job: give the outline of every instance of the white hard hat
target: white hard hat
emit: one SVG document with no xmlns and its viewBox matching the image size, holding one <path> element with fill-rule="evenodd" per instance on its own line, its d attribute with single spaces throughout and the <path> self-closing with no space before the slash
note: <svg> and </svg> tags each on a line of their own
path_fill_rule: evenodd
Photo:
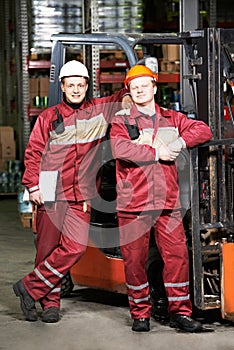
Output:
<svg viewBox="0 0 234 350">
<path fill-rule="evenodd" d="M 84 77 L 89 78 L 89 74 L 87 69 L 85 65 L 78 61 L 74 60 L 68 62 L 63 65 L 60 71 L 59 77 L 59 81 L 60 81 L 65 77 L 76 76 L 80 76 Z"/>
</svg>

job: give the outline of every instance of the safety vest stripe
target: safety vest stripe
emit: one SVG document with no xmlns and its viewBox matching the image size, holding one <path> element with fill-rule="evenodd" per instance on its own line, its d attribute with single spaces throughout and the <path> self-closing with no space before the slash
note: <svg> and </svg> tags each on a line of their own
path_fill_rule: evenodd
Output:
<svg viewBox="0 0 234 350">
<path fill-rule="evenodd" d="M 59 292 L 60 293 L 61 292 L 61 288 L 54 288 L 51 292 L 51 293 L 55 293 Z"/>
<path fill-rule="evenodd" d="M 56 140 L 50 142 L 50 144 L 55 145 L 55 144 L 58 145 L 68 145 L 83 144 L 95 141 L 95 140 L 102 139 L 106 134 L 106 129 L 103 133 L 97 136 L 92 138 L 82 139 L 75 140 L 69 141 L 64 141 L 64 142 Z"/>
<path fill-rule="evenodd" d="M 39 271 L 36 267 L 34 270 L 34 271 L 39 278 L 47 285 L 51 288 L 54 288 L 54 285 L 49 282 Z"/>
<path fill-rule="evenodd" d="M 189 282 L 183 282 L 179 283 L 164 283 L 164 285 L 166 288 L 169 287 L 173 288 L 174 287 L 184 287 L 189 285 Z"/>
<path fill-rule="evenodd" d="M 65 142 L 64 140 L 64 142 L 56 140 L 52 141 L 49 143 L 52 145 L 75 145 L 76 143 L 76 141 L 75 140 L 67 141 Z"/>
<path fill-rule="evenodd" d="M 153 134 L 154 130 L 153 128 L 145 128 L 141 130 L 140 129 L 140 134 L 143 134 L 145 132 Z"/>
<path fill-rule="evenodd" d="M 96 137 L 84 139 L 80 139 L 76 141 L 77 144 L 81 144 L 96 141 L 94 140 L 103 139 L 101 138 L 105 137 L 106 133 L 106 129 L 104 132 L 96 136 Z"/>
<path fill-rule="evenodd" d="M 65 131 L 61 134 L 56 134 L 56 131 L 54 130 L 50 132 L 51 139 L 50 140 L 50 144 L 63 145 L 81 144 L 86 143 L 92 142 L 96 140 L 101 139 L 106 135 L 107 127 L 108 129 L 108 124 L 105 119 L 102 113 L 90 119 L 76 120 L 76 125 L 65 126 Z"/>
<path fill-rule="evenodd" d="M 190 295 L 185 295 L 187 296 L 173 297 L 168 297 L 168 301 L 178 301 L 189 300 L 190 299 Z"/>
<path fill-rule="evenodd" d="M 146 283 L 138 286 L 130 285 L 127 283 L 126 284 L 127 288 L 134 290 L 140 290 L 145 288 L 149 286 L 149 284 L 147 281 Z"/>
<path fill-rule="evenodd" d="M 150 295 L 144 298 L 142 298 L 136 299 L 130 296 L 128 298 L 129 301 L 132 301 L 137 304 L 143 301 L 148 301 L 150 299 Z"/>
<path fill-rule="evenodd" d="M 49 261 L 45 260 L 44 265 L 52 272 L 57 276 L 61 278 L 65 277 L 64 276 L 63 274 L 59 273 L 59 271 L 58 271 L 51 266 L 48 262 Z"/>
<path fill-rule="evenodd" d="M 66 139 L 70 138 L 72 141 L 75 137 L 76 132 L 75 125 L 64 126 L 64 132 L 61 134 L 57 134 L 55 130 L 50 131 L 50 136 L 52 140 L 61 139 Z"/>
</svg>

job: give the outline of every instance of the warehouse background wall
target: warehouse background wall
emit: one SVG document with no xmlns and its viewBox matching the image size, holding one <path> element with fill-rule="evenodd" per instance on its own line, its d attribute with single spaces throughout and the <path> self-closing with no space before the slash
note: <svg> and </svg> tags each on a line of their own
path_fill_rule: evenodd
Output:
<svg viewBox="0 0 234 350">
<path fill-rule="evenodd" d="M 24 80 L 28 56 L 32 51 L 33 47 L 41 47 L 45 46 L 44 37 L 38 34 L 38 22 L 35 17 L 40 16 L 40 6 L 45 6 L 54 7 L 58 11 L 62 4 L 66 5 L 63 9 L 64 27 L 67 31 L 74 30 L 76 31 L 83 30 L 79 22 L 86 23 L 86 30 L 92 18 L 87 19 L 82 17 L 84 13 L 91 15 L 87 8 L 91 3 L 91 1 L 77 0 L 57 1 L 59 0 L 38 1 L 34 0 L 2 0 L 0 3 L 0 8 L 2 20 L 0 26 L 0 125 L 5 125 L 12 126 L 14 129 L 16 144 L 17 158 L 22 159 L 24 150 L 30 131 L 30 122 L 26 117 L 29 97 L 26 92 L 29 88 L 27 81 L 27 76 Z M 128 3 L 132 6 L 137 6 L 142 5 L 142 25 L 140 29 L 143 32 L 154 32 L 179 31 L 179 16 L 180 0 L 138 0 L 132 1 L 118 0 L 114 3 L 124 6 Z M 198 0 L 199 15 L 199 27 L 217 26 L 218 27 L 234 27 L 234 8 L 229 6 L 229 0 Z M 48 27 L 48 31 L 57 31 L 55 24 L 58 20 L 48 13 L 48 17 L 44 19 L 44 28 Z M 98 2 L 100 9 L 100 15 L 102 6 L 106 6 L 111 2 L 113 7 L 113 1 L 104 0 Z M 108 31 L 108 24 L 104 17 L 102 31 Z M 86 11 L 80 12 L 79 7 L 86 3 Z M 69 22 L 64 18 L 72 18 L 73 22 Z M 127 22 L 123 22 L 123 31 Z M 33 12 L 33 6 L 38 10 Z M 117 31 L 121 31 L 120 27 Z M 57 12 L 61 16 L 61 13 Z"/>
</svg>

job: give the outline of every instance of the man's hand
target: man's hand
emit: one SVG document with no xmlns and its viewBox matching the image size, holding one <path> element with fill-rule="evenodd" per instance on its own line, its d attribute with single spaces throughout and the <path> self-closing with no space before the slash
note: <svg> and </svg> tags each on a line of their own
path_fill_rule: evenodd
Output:
<svg viewBox="0 0 234 350">
<path fill-rule="evenodd" d="M 32 204 L 40 205 L 44 204 L 44 202 L 42 194 L 39 189 L 38 191 L 36 191 L 32 193 L 29 194 L 29 198 L 30 202 L 34 203 Z"/>
<path fill-rule="evenodd" d="M 180 152 L 179 150 L 173 150 L 171 149 L 167 146 L 163 144 L 158 148 L 159 155 L 159 159 L 166 161 L 174 161 L 178 156 Z"/>
<path fill-rule="evenodd" d="M 128 95 L 123 96 L 122 101 L 122 108 L 124 109 L 128 109 L 132 107 L 133 103 L 131 95 L 127 94 Z"/>
</svg>

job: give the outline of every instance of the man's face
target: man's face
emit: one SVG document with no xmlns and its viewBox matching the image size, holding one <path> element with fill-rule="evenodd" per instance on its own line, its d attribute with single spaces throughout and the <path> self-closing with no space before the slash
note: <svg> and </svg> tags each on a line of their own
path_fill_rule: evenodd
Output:
<svg viewBox="0 0 234 350">
<path fill-rule="evenodd" d="M 154 95 L 156 92 L 156 87 L 150 77 L 140 77 L 132 80 L 129 84 L 129 88 L 133 102 L 139 105 L 146 106 L 153 101 L 154 101 Z"/>
<path fill-rule="evenodd" d="M 61 88 L 66 97 L 66 100 L 70 103 L 78 104 L 82 102 L 85 99 L 86 93 L 88 86 L 86 79 L 83 77 L 79 77 L 73 76 L 75 77 L 68 77 L 64 78 L 62 83 L 61 84 Z"/>
</svg>

